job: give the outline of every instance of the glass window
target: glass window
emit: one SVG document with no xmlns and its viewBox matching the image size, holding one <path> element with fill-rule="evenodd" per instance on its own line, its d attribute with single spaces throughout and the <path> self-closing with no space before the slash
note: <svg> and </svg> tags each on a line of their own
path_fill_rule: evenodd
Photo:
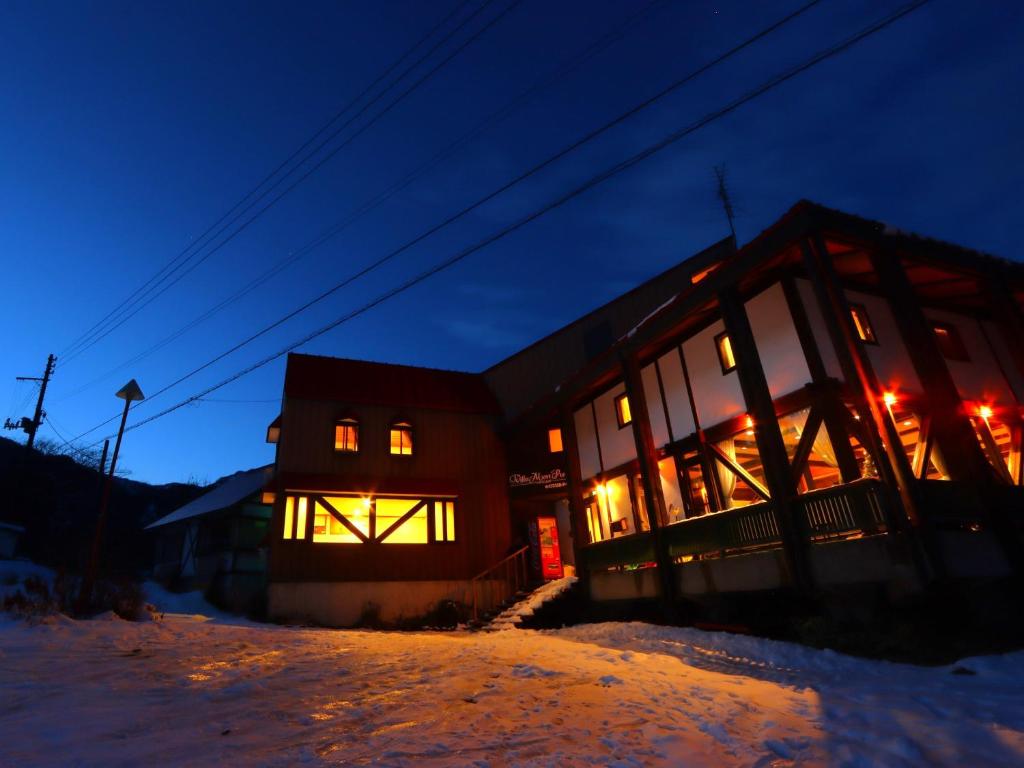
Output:
<svg viewBox="0 0 1024 768">
<path fill-rule="evenodd" d="M 621 394 L 614 399 L 614 404 L 617 422 L 619 427 L 621 428 L 631 423 L 632 419 L 629 401 L 626 394 Z"/>
<path fill-rule="evenodd" d="M 377 541 L 389 544 L 424 544 L 429 542 L 428 533 L 428 502 L 411 499 L 389 499 L 377 498 L 376 503 L 376 517 Z M 412 509 L 416 510 L 393 530 L 389 532 L 390 528 L 403 519 Z"/>
<path fill-rule="evenodd" d="M 600 505 L 598 501 L 599 496 L 595 495 L 585 500 L 585 511 L 587 519 L 589 535 L 589 539 L 591 543 L 602 541 L 608 538 L 602 526 L 602 519 Z"/>
<path fill-rule="evenodd" d="M 287 540 L 293 538 L 294 514 L 294 508 L 295 498 L 290 496 L 285 498 L 285 504 L 283 528 L 282 538 Z"/>
<path fill-rule="evenodd" d="M 433 503 L 434 525 L 434 540 L 437 542 L 451 542 L 455 540 L 454 521 L 454 502 L 437 500 Z"/>
<path fill-rule="evenodd" d="M 559 453 L 563 451 L 562 431 L 558 428 L 553 428 L 548 430 L 548 437 L 549 449 L 551 453 Z"/>
<path fill-rule="evenodd" d="M 716 466 L 723 505 L 728 509 L 744 506 L 762 501 L 768 497 L 764 472 L 752 424 L 748 424 L 748 428 L 727 439 L 716 443 Z"/>
<path fill-rule="evenodd" d="M 313 539 L 314 543 L 361 543 L 364 539 L 357 535 L 351 528 L 358 530 L 366 539 L 370 539 L 370 522 L 372 510 L 372 502 L 369 498 L 329 496 L 323 498 L 327 505 L 319 501 L 315 502 Z M 337 515 L 344 519 L 352 528 L 346 525 Z"/>
<path fill-rule="evenodd" d="M 358 452 L 358 421 L 352 418 L 346 418 L 338 421 L 335 427 L 335 451 L 342 452 Z"/>
<path fill-rule="evenodd" d="M 714 340 L 723 374 L 730 372 L 736 368 L 736 363 L 730 338 L 727 333 L 721 333 L 716 336 Z"/>
<path fill-rule="evenodd" d="M 689 512 L 688 517 L 695 517 L 708 514 L 711 510 L 709 495 L 702 468 L 699 462 L 695 461 L 686 464 L 684 475 L 686 484 L 687 496 L 689 503 Z"/>
<path fill-rule="evenodd" d="M 945 358 L 949 360 L 966 362 L 970 360 L 966 347 L 956 327 L 945 323 L 933 322 L 932 326 L 939 347 Z"/>
<path fill-rule="evenodd" d="M 393 455 L 412 455 L 413 451 L 412 432 L 412 427 L 410 423 L 401 421 L 393 423 L 390 430 L 390 453 Z"/>
<path fill-rule="evenodd" d="M 866 309 L 863 305 L 857 304 L 851 304 L 850 309 L 851 315 L 856 333 L 859 339 L 865 343 L 874 344 L 878 343 Z"/>
<path fill-rule="evenodd" d="M 628 476 L 621 475 L 598 486 L 596 493 L 602 529 L 608 533 L 608 537 L 614 538 L 634 533 L 635 529 L 629 485 Z"/>
<path fill-rule="evenodd" d="M 1014 435 L 1011 427 L 996 418 L 991 407 L 983 406 L 979 410 L 979 415 L 971 418 L 982 451 L 1001 477 L 1014 484 L 1019 484 L 1019 452 L 1014 450 Z"/>
<path fill-rule="evenodd" d="M 676 469 L 675 460 L 671 457 L 667 457 L 659 461 L 658 466 L 660 479 L 665 505 L 667 524 L 670 524 L 681 521 L 685 518 L 685 513 L 678 473 Z"/>
</svg>

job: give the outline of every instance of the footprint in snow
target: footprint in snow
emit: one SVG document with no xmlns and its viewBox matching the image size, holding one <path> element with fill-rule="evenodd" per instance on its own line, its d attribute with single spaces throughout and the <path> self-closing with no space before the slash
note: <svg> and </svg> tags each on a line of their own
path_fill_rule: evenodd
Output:
<svg viewBox="0 0 1024 768">
<path fill-rule="evenodd" d="M 619 678 L 610 674 L 599 678 L 598 682 L 601 686 L 605 687 L 609 687 L 612 685 L 622 684 L 624 682 Z"/>
</svg>

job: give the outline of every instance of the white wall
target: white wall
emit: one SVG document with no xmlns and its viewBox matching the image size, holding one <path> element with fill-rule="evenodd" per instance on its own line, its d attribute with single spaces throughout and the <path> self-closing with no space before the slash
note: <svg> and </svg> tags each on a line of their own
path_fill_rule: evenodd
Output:
<svg viewBox="0 0 1024 768">
<path fill-rule="evenodd" d="M 926 308 L 923 313 L 930 319 L 953 326 L 957 329 L 968 353 L 969 361 L 945 360 L 962 399 L 1005 405 L 1014 405 L 1014 399 L 1009 386 L 978 321 L 972 318 L 948 312 Z"/>
<path fill-rule="evenodd" d="M 985 321 L 983 325 L 987 336 L 991 343 L 995 353 L 1002 362 L 1004 370 L 1009 380 L 1009 384 L 1016 395 L 1018 404 L 1024 405 L 1024 378 L 1012 360 L 1009 348 L 1003 333 L 993 322 Z M 1024 340 L 1018 340 L 1017 344 L 1024 343 Z"/>
<path fill-rule="evenodd" d="M 811 376 L 781 284 L 776 283 L 746 302 L 745 306 L 770 392 L 773 399 L 800 389 L 811 382 Z"/>
<path fill-rule="evenodd" d="M 810 281 L 806 279 L 800 278 L 795 281 L 810 326 L 825 368 L 827 375 L 838 380 L 843 380 L 842 371 L 819 305 Z"/>
<path fill-rule="evenodd" d="M 619 383 L 594 401 L 603 468 L 607 470 L 635 459 L 636 455 L 635 443 L 631 424 L 620 428 L 617 421 L 614 404 L 614 399 L 625 392 L 624 384 Z"/>
<path fill-rule="evenodd" d="M 917 393 L 922 393 L 922 387 L 910 361 L 906 347 L 896 326 L 894 318 L 886 300 L 873 295 L 847 290 L 846 295 L 849 302 L 863 305 L 866 310 L 878 344 L 864 344 L 880 385 L 886 390 L 896 391 L 907 390 Z"/>
<path fill-rule="evenodd" d="M 601 469 L 595 426 L 590 403 L 573 413 L 580 461 L 581 474 L 583 479 L 589 479 L 600 473 Z"/>
<path fill-rule="evenodd" d="M 723 375 L 714 340 L 715 336 L 724 331 L 724 323 L 717 321 L 700 333 L 683 343 L 682 347 L 686 361 L 700 423 L 705 429 L 732 417 L 745 413 L 746 409 L 736 370 Z"/>
<path fill-rule="evenodd" d="M 693 434 L 696 430 L 678 348 L 674 348 L 657 360 L 657 364 L 662 378 L 662 384 L 664 388 L 671 434 L 673 440 L 680 440 Z"/>
<path fill-rule="evenodd" d="M 669 442 L 670 438 L 660 391 L 655 364 L 651 363 L 641 370 L 642 382 L 649 415 L 650 424 L 655 446 L 662 446 Z"/>
</svg>

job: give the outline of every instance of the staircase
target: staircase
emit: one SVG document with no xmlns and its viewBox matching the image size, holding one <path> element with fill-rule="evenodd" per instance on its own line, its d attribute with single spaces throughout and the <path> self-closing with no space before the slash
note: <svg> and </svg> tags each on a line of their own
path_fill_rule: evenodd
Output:
<svg viewBox="0 0 1024 768">
<path fill-rule="evenodd" d="M 534 612 L 546 603 L 557 598 L 567 591 L 578 579 L 574 576 L 568 576 L 563 578 L 546 582 L 531 592 L 521 593 L 490 621 L 479 628 L 485 631 L 497 631 L 515 629 L 522 621 L 523 617 L 532 616 Z"/>
</svg>

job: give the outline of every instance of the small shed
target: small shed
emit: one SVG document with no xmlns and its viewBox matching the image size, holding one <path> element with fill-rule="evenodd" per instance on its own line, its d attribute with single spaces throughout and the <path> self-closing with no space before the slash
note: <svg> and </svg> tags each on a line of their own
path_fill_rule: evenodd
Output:
<svg viewBox="0 0 1024 768">
<path fill-rule="evenodd" d="M 212 601 L 228 610 L 247 613 L 258 608 L 265 592 L 266 574 L 267 531 L 271 515 L 271 506 L 263 503 L 263 489 L 273 478 L 273 466 L 269 465 L 233 474 L 221 479 L 206 493 L 148 526 L 146 530 L 155 534 L 154 579 L 170 587 L 184 590 L 201 589 Z"/>
</svg>

